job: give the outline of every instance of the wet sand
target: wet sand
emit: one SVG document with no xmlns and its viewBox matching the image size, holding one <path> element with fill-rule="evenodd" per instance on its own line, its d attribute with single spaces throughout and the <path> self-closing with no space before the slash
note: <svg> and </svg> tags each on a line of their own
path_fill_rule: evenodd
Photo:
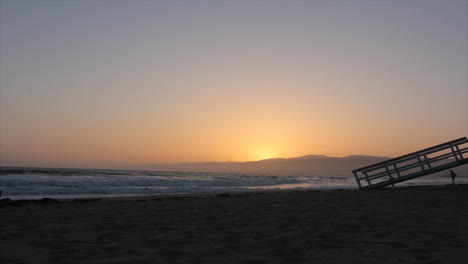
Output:
<svg viewBox="0 0 468 264">
<path fill-rule="evenodd" d="M 298 191 L 192 197 L 188 196 L 158 198 L 154 197 L 126 199 L 63 201 L 45 200 L 41 202 L 0 202 L 0 263 L 236 263 L 251 264 L 274 263 L 468 263 L 468 185 L 395 188 L 370 191 Z"/>
</svg>

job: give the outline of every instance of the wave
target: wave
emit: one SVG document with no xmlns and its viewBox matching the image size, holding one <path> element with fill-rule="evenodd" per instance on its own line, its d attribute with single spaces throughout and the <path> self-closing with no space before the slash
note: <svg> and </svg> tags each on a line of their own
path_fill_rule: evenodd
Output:
<svg viewBox="0 0 468 264">
<path fill-rule="evenodd" d="M 182 172 L 107 170 L 56 169 L 33 168 L 1 168 L 0 173 L 0 189 L 4 191 L 4 196 L 12 198 L 23 197 L 71 197 L 96 196 L 158 195 L 163 194 L 200 193 L 248 191 L 270 189 L 296 189 L 317 187 L 324 186 L 323 182 L 344 181 L 348 179 L 341 177 L 330 178 L 324 177 L 306 177 L 271 175 L 246 174 L 240 173 Z"/>
<path fill-rule="evenodd" d="M 141 171 L 125 170 L 105 170 L 71 169 L 23 168 L 8 168 L 2 167 L 0 171 L 0 188 L 3 192 L 3 196 L 14 199 L 37 199 L 46 197 L 55 198 L 68 198 L 91 197 L 152 195 L 227 192 L 286 189 L 294 190 L 304 189 L 357 188 L 354 179 L 350 177 L 306 176 L 293 176 L 271 175 L 236 173 L 190 172 Z M 439 178 L 428 178 L 418 181 L 427 184 L 442 184 L 447 183 Z M 412 185 L 409 181 L 406 185 Z"/>
</svg>

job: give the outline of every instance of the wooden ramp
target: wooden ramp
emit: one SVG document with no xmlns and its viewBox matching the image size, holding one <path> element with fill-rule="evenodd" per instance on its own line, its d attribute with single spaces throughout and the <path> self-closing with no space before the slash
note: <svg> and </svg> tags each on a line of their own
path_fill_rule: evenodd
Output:
<svg viewBox="0 0 468 264">
<path fill-rule="evenodd" d="M 405 155 L 358 169 L 353 170 L 357 183 L 360 189 L 374 189 L 394 184 L 448 169 L 468 163 L 468 139 L 464 137 L 458 139 Z"/>
</svg>

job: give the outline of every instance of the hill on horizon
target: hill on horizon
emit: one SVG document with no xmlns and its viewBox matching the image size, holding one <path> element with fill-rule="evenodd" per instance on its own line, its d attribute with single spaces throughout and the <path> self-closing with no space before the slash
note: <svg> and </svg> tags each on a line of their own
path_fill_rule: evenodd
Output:
<svg viewBox="0 0 468 264">
<path fill-rule="evenodd" d="M 177 163 L 159 164 L 150 164 L 139 166 L 140 169 L 168 171 L 187 171 L 239 173 L 256 173 L 267 174 L 290 175 L 317 176 L 353 176 L 352 170 L 369 165 L 390 159 L 389 157 L 382 157 L 363 155 L 352 155 L 344 157 L 331 157 L 323 155 L 307 155 L 303 156 L 290 158 L 272 158 L 255 161 L 237 162 L 230 161 L 222 162 Z"/>
</svg>

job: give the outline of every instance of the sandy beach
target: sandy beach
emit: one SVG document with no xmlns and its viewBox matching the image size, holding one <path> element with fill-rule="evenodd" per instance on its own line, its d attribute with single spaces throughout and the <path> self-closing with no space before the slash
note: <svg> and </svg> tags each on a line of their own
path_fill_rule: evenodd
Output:
<svg viewBox="0 0 468 264">
<path fill-rule="evenodd" d="M 2 200 L 0 204 L 0 263 L 227 263 L 259 264 L 264 263 L 466 263 L 468 256 L 468 185 L 442 186 L 393 188 L 371 191 L 336 190 L 332 191 L 297 191 L 242 194 L 226 194 L 206 196 L 148 197 L 144 198 L 65 201 L 10 202 Z"/>
</svg>

